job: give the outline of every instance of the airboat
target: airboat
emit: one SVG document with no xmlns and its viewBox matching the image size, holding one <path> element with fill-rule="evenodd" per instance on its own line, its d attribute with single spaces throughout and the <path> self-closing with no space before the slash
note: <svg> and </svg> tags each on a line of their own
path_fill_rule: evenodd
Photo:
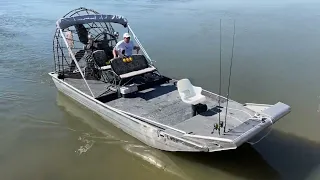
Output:
<svg viewBox="0 0 320 180">
<path fill-rule="evenodd" d="M 135 34 L 125 17 L 118 15 L 101 14 L 94 10 L 81 7 L 69 12 L 56 22 L 56 29 L 53 40 L 54 71 L 49 73 L 58 91 L 68 96 L 99 115 L 104 119 L 147 145 L 160 150 L 169 151 L 202 152 L 211 152 L 234 149 L 255 138 L 291 111 L 290 106 L 281 102 L 273 104 L 240 103 L 192 84 L 190 80 L 186 78 L 178 80 L 161 74 Z M 116 24 L 131 35 L 133 41 L 139 46 L 141 51 L 128 56 L 113 57 L 112 51 L 119 39 L 119 33 L 114 28 Z"/>
</svg>

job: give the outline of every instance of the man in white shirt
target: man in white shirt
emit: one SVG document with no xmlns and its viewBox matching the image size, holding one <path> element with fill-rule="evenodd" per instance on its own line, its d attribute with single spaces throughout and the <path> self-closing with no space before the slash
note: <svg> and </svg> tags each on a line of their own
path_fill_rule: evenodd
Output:
<svg viewBox="0 0 320 180">
<path fill-rule="evenodd" d="M 113 54 L 114 58 L 119 57 L 127 56 L 131 56 L 133 50 L 137 50 L 137 55 L 141 47 L 134 45 L 133 41 L 130 41 L 130 37 L 129 33 L 124 33 L 123 37 L 124 39 L 118 42 L 115 46 L 113 50 Z"/>
</svg>

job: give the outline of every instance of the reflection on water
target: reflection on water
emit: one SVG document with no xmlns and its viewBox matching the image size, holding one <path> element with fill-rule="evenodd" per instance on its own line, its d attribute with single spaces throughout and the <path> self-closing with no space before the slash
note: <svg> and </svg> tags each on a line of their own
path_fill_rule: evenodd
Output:
<svg viewBox="0 0 320 180">
<path fill-rule="evenodd" d="M 58 93 L 57 98 L 57 104 L 66 111 L 77 118 L 77 120 L 81 121 L 85 123 L 103 134 L 103 136 L 97 136 L 93 134 L 85 133 L 80 136 L 78 140 L 82 141 L 85 145 L 80 147 L 76 152 L 80 155 L 87 152 L 95 144 L 107 144 L 110 146 L 117 146 L 127 152 L 146 162 L 137 161 L 137 163 L 141 163 L 144 168 L 151 168 L 148 166 L 152 165 L 154 169 L 155 167 L 165 172 L 184 179 L 189 179 L 184 173 L 179 170 L 178 166 L 174 164 L 167 155 L 162 152 L 152 148 L 143 144 L 139 141 L 126 134 L 119 129 L 104 120 L 97 115 L 61 93 Z M 145 162 L 150 163 L 145 165 Z M 76 122 L 70 122 L 73 123 L 78 123 Z"/>
<path fill-rule="evenodd" d="M 320 144 L 289 134 L 277 131 L 273 131 L 262 143 L 256 145 L 258 151 L 263 154 L 265 159 L 275 168 L 278 170 L 285 179 L 299 180 L 308 178 L 310 174 L 312 174 L 317 168 L 319 171 L 320 159 Z"/>
<path fill-rule="evenodd" d="M 183 179 L 206 179 L 210 177 L 218 177 L 222 179 L 231 179 L 235 177 L 246 179 L 257 179 L 261 180 L 280 179 L 305 179 L 319 169 L 320 159 L 320 145 L 310 141 L 310 142 L 292 135 L 273 130 L 267 138 L 253 147 L 248 144 L 246 144 L 235 150 L 226 151 L 211 153 L 196 153 L 168 152 L 160 151 L 149 147 L 141 143 L 104 120 L 97 115 L 60 93 L 58 93 L 57 100 L 59 106 L 79 120 L 102 133 L 104 136 L 98 136 L 86 134 L 79 138 L 94 148 L 95 144 L 107 143 L 112 146 L 116 146 L 135 156 L 135 158 L 140 158 L 136 162 L 141 164 L 143 168 L 145 168 L 151 171 L 155 168 L 160 169 L 164 172 L 168 173 Z M 71 127 L 76 121 L 69 121 Z"/>
<path fill-rule="evenodd" d="M 318 107 L 317 112 L 320 112 L 320 96 L 318 96 L 318 100 L 319 104 Z"/>
<path fill-rule="evenodd" d="M 149 147 L 138 145 L 127 144 L 124 148 L 127 151 L 138 157 L 152 165 L 152 166 L 161 170 L 163 170 L 163 172 L 168 173 L 180 179 L 190 180 L 194 178 L 192 178 L 186 175 L 186 174 L 181 168 L 180 164 L 175 164 L 177 163 L 173 162 L 171 158 L 165 154 Z M 148 164 L 142 166 L 150 170 Z"/>
<path fill-rule="evenodd" d="M 60 93 L 58 93 L 57 100 L 58 105 L 73 116 L 77 117 L 78 120 L 84 122 L 104 135 L 103 137 L 94 137 L 94 135 L 84 134 L 86 135 L 78 138 L 82 139 L 90 148 L 97 143 L 107 143 L 113 146 L 117 146 L 121 148 L 144 161 L 145 161 L 143 167 L 150 169 L 150 164 L 154 168 L 160 169 L 167 173 L 177 176 L 183 179 L 197 179 L 197 177 L 188 170 L 191 168 L 202 175 L 199 176 L 205 178 L 212 176 L 228 179 L 232 177 L 243 177 L 246 179 L 274 179 L 278 178 L 278 174 L 276 170 L 272 169 L 264 159 L 251 146 L 246 145 L 234 151 L 229 151 L 210 153 L 180 153 L 160 151 L 147 146 L 134 139 L 109 123 L 104 121 L 100 117 L 71 99 Z M 71 123 L 78 123 L 76 122 L 68 122 Z"/>
</svg>

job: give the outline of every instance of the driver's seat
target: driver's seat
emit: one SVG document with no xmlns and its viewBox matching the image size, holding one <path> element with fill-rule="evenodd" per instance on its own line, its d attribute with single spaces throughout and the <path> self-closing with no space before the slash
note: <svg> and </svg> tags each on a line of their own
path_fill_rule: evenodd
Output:
<svg viewBox="0 0 320 180">
<path fill-rule="evenodd" d="M 92 55 L 94 63 L 99 72 L 99 74 L 103 76 L 103 78 L 106 78 L 108 82 L 111 82 L 108 73 L 105 73 L 111 71 L 111 65 L 108 65 L 109 61 L 107 58 L 107 57 L 104 50 L 97 50 L 93 52 Z"/>
<path fill-rule="evenodd" d="M 101 41 L 98 44 L 98 49 L 103 50 L 105 53 L 105 57 L 108 61 L 112 59 L 113 57 L 113 52 L 112 54 L 113 49 L 114 48 L 109 45 L 109 40 L 105 39 Z"/>
</svg>

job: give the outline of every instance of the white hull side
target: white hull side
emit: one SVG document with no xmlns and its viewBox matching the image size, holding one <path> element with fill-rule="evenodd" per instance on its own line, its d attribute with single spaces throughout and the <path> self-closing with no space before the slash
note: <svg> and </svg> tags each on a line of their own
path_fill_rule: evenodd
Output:
<svg viewBox="0 0 320 180">
<path fill-rule="evenodd" d="M 137 119 L 133 119 L 132 117 L 126 117 L 119 113 L 107 107 L 102 103 L 95 99 L 86 95 L 62 80 L 58 79 L 54 73 L 50 73 L 57 89 L 61 92 L 70 97 L 91 110 L 100 115 L 103 119 L 108 121 L 128 134 L 134 137 L 144 143 L 148 145 L 157 149 L 168 151 L 195 151 L 193 152 L 201 151 L 205 151 L 205 149 L 196 148 L 189 144 L 187 145 L 183 143 L 170 140 L 169 138 L 159 135 L 160 129 L 156 127 L 141 121 Z"/>
</svg>

